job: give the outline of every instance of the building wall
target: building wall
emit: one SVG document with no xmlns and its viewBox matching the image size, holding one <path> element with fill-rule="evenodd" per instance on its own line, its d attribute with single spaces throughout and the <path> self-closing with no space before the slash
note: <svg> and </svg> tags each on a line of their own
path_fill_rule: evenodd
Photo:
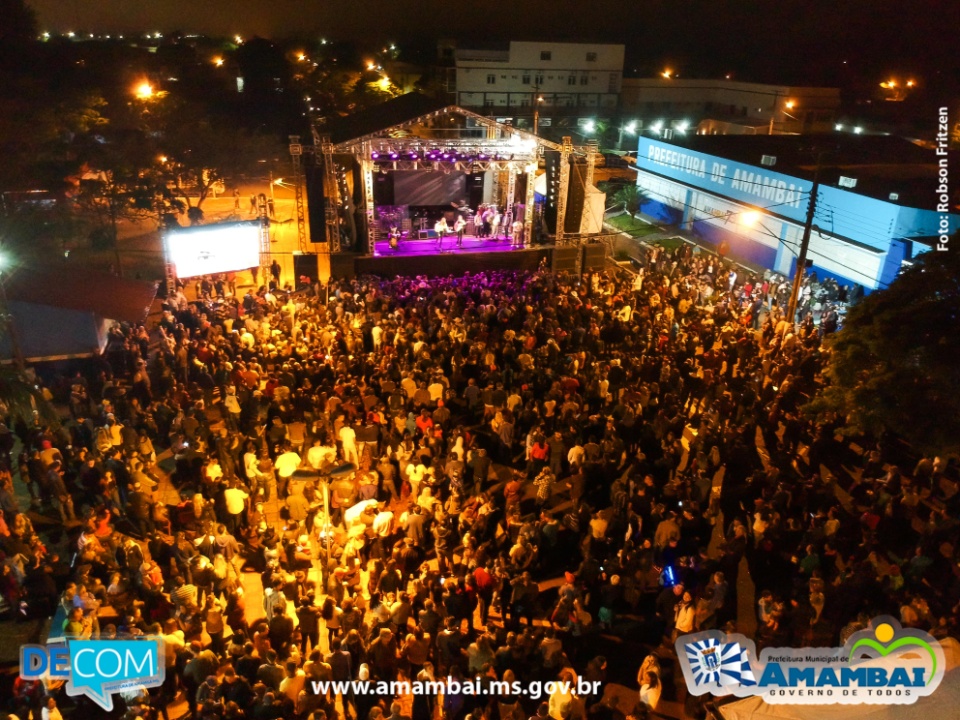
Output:
<svg viewBox="0 0 960 720">
<path fill-rule="evenodd" d="M 473 108 L 531 108 L 536 96 L 543 96 L 542 110 L 560 109 L 577 110 L 616 109 L 622 84 L 624 45 L 565 43 L 511 42 L 509 50 L 477 50 L 463 49 L 457 51 L 457 105 Z"/>
<path fill-rule="evenodd" d="M 710 244 L 719 245 L 724 239 L 731 245 L 731 254 L 785 275 L 792 275 L 800 245 L 812 185 L 811 181 L 697 152 L 648 138 L 640 138 L 638 153 L 638 185 L 650 199 L 641 210 L 694 234 Z M 808 254 L 820 278 L 833 277 L 843 284 L 857 283 L 869 289 L 887 286 L 899 271 L 910 238 L 932 235 L 940 216 L 931 211 L 909 208 L 828 186 L 820 186 Z M 953 232 L 960 226 L 960 216 L 950 215 Z M 757 215 L 755 221 L 747 225 L 746 211 Z"/>
<path fill-rule="evenodd" d="M 782 133 L 824 131 L 832 129 L 840 103 L 839 89 L 833 88 L 799 87 L 739 82 L 722 79 L 692 80 L 677 78 L 624 79 L 621 94 L 621 106 L 624 116 L 636 116 L 641 120 L 687 119 L 692 124 L 711 118 L 727 121 L 738 118 L 767 122 L 774 114 L 775 132 Z M 718 124 L 709 134 L 722 134 L 728 128 L 731 134 L 750 132 L 734 127 L 727 128 Z M 795 107 L 789 109 L 785 106 L 792 101 Z"/>
</svg>

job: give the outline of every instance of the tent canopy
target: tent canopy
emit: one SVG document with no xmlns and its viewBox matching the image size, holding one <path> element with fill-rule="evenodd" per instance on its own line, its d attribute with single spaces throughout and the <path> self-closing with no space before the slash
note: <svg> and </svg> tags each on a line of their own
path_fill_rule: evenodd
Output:
<svg viewBox="0 0 960 720">
<path fill-rule="evenodd" d="M 101 318 L 119 321 L 140 322 L 144 320 L 156 295 L 158 283 L 124 279 L 109 274 L 62 266 L 45 267 L 22 267 L 2 276 L 8 302 L 19 302 L 93 313 Z"/>
</svg>

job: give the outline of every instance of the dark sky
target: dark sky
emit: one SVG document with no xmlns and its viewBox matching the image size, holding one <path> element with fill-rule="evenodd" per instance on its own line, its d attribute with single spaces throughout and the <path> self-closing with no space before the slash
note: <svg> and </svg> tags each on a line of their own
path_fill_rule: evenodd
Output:
<svg viewBox="0 0 960 720">
<path fill-rule="evenodd" d="M 97 32 L 147 30 L 196 32 L 221 35 L 234 34 L 276 37 L 294 32 L 318 31 L 340 36 L 366 34 L 400 38 L 415 35 L 442 36 L 447 32 L 463 36 L 470 34 L 481 40 L 488 35 L 510 36 L 515 31 L 526 37 L 544 25 L 552 26 L 547 34 L 571 35 L 579 33 L 617 29 L 625 15 L 632 16 L 645 4 L 645 0 L 476 0 L 468 3 L 452 0 L 28 0 L 38 13 L 42 29 L 65 31 L 80 28 Z"/>
<path fill-rule="evenodd" d="M 107 33 L 174 30 L 220 36 L 239 34 L 246 38 L 256 35 L 278 39 L 294 35 L 350 40 L 396 41 L 401 45 L 415 39 L 457 38 L 462 45 L 494 39 L 534 40 L 539 39 L 626 42 L 629 68 L 643 75 L 660 71 L 662 63 L 700 75 L 734 72 L 741 79 L 847 85 L 855 79 L 873 85 L 888 76 L 916 76 L 924 86 L 952 85 L 960 75 L 960 58 L 944 29 L 960 27 L 960 1 L 904 4 L 886 0 L 27 0 L 38 12 L 40 28 L 52 32 L 74 30 Z"/>
</svg>

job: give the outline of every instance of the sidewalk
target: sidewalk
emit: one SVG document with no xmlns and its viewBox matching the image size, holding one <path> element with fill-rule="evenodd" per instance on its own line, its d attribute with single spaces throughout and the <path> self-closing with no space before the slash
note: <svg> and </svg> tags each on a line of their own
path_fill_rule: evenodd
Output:
<svg viewBox="0 0 960 720">
<path fill-rule="evenodd" d="M 628 233 L 620 231 L 606 222 L 606 215 L 604 224 L 606 228 L 616 233 L 617 237 L 614 243 L 614 252 L 625 251 L 634 258 L 636 250 L 641 247 L 647 247 L 658 244 L 659 240 L 680 239 L 699 248 L 704 252 L 717 256 L 714 246 L 702 240 L 692 233 L 675 227 L 662 225 L 654 218 L 639 212 L 634 217 L 656 229 L 656 231 L 639 237 L 633 236 Z M 733 262 L 750 272 L 762 275 L 769 270 L 759 265 L 735 257 L 731 255 L 724 259 L 729 262 Z"/>
</svg>

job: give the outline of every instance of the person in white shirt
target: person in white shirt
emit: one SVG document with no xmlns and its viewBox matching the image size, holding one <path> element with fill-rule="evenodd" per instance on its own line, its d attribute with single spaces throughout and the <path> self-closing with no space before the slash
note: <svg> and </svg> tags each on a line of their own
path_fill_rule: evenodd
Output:
<svg viewBox="0 0 960 720">
<path fill-rule="evenodd" d="M 407 478 L 411 487 L 411 498 L 415 501 L 419 494 L 419 489 L 427 470 L 425 466 L 421 461 L 415 462 L 410 462 L 406 467 Z"/>
<path fill-rule="evenodd" d="M 353 428 L 345 423 L 339 432 L 339 437 L 342 447 L 343 460 L 347 463 L 351 463 L 355 465 L 359 465 L 359 459 L 358 450 L 356 442 L 356 434 Z"/>
<path fill-rule="evenodd" d="M 337 454 L 336 448 L 323 445 L 320 438 L 314 438 L 312 446 L 307 453 L 307 462 L 314 470 L 319 470 L 323 467 L 325 463 L 335 463 Z"/>
<path fill-rule="evenodd" d="M 56 699 L 50 696 L 47 700 L 45 705 L 42 709 L 42 720 L 62 720 L 62 716 L 57 706 Z"/>
<path fill-rule="evenodd" d="M 289 443 L 284 443 L 284 451 L 275 460 L 274 466 L 277 471 L 278 493 L 281 498 L 286 497 L 288 485 L 291 478 L 294 473 L 300 466 L 302 461 L 299 455 L 291 450 Z"/>
<path fill-rule="evenodd" d="M 428 391 L 430 395 L 431 402 L 435 404 L 442 399 L 445 389 L 445 385 L 438 379 L 428 386 Z"/>
<path fill-rule="evenodd" d="M 639 699 L 644 706 L 650 710 L 656 710 L 663 690 L 656 672 L 649 670 L 645 674 L 640 690 Z"/>
<path fill-rule="evenodd" d="M 499 228 L 501 223 L 502 217 L 498 209 L 495 209 L 492 217 L 490 222 L 491 226 L 491 237 L 495 239 L 499 239 Z"/>
<path fill-rule="evenodd" d="M 245 502 L 249 497 L 248 493 L 241 489 L 237 483 L 232 483 L 231 486 L 224 491 L 224 500 L 228 516 L 226 525 L 230 534 L 235 534 L 238 527 L 241 516 L 245 509 Z"/>
</svg>

